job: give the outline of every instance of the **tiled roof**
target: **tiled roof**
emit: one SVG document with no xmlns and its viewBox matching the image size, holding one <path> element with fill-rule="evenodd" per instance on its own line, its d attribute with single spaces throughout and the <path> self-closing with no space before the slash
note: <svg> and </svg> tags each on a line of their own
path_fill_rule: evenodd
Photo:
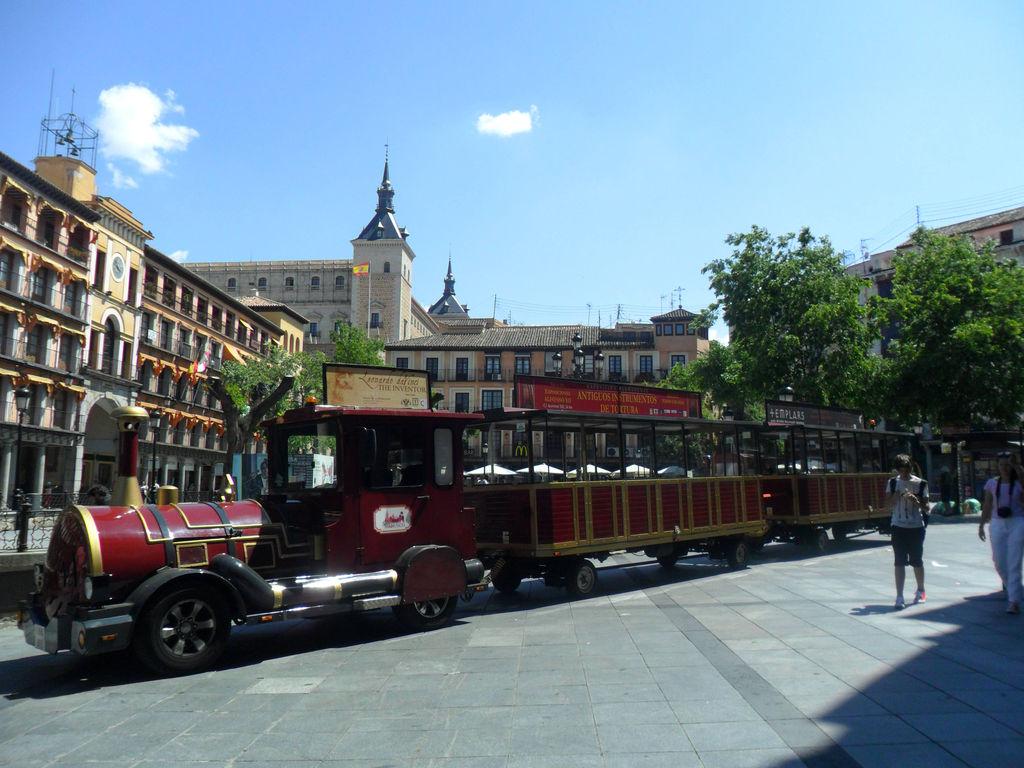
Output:
<svg viewBox="0 0 1024 768">
<path fill-rule="evenodd" d="M 969 233 L 988 228 L 1024 220 L 1024 206 L 1007 210 L 937 228 L 930 230 L 938 234 L 953 235 Z M 907 247 L 913 244 L 908 238 L 899 248 Z"/>
<path fill-rule="evenodd" d="M 257 311 L 279 311 L 287 314 L 302 324 L 307 324 L 309 320 L 287 305 L 279 301 L 273 300 L 262 296 L 254 295 L 239 298 L 240 303 Z"/>
<path fill-rule="evenodd" d="M 387 344 L 387 350 L 441 349 L 488 350 L 544 349 L 563 350 L 572 349 L 574 333 L 581 333 L 583 347 L 603 349 L 644 348 L 653 346 L 653 334 L 648 332 L 625 332 L 591 326 L 568 325 L 564 326 L 509 326 L 485 329 L 478 333 L 442 333 Z"/>
<path fill-rule="evenodd" d="M 680 307 L 678 308 L 651 318 L 653 322 L 673 320 L 685 320 L 694 318 L 697 315 Z"/>
</svg>

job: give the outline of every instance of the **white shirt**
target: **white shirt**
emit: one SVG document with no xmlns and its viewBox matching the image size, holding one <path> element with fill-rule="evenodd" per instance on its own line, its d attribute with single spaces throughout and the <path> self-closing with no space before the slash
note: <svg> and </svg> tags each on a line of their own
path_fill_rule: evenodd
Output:
<svg viewBox="0 0 1024 768">
<path fill-rule="evenodd" d="M 922 478 L 911 474 L 906 481 L 898 475 L 887 482 L 886 491 L 893 487 L 893 480 L 895 480 L 895 493 L 889 497 L 892 508 L 891 525 L 904 528 L 919 528 L 924 527 L 922 511 L 916 499 L 903 497 L 904 491 L 908 491 L 916 497 L 922 486 Z M 922 496 L 926 501 L 928 497 L 928 486 L 924 483 Z"/>
<path fill-rule="evenodd" d="M 999 476 L 987 479 L 983 490 L 993 497 L 992 519 L 998 518 L 998 508 L 1009 506 L 1012 510 L 1012 517 L 1024 517 L 1024 489 L 1020 481 L 1011 482 L 1007 481 L 999 482 Z M 999 498 L 995 498 L 998 484 Z M 1012 485 L 1012 496 L 1011 493 L 1011 483 Z"/>
</svg>

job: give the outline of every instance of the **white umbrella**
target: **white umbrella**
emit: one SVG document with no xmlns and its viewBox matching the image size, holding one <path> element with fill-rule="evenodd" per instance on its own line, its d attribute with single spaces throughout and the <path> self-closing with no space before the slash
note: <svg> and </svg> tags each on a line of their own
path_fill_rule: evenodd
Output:
<svg viewBox="0 0 1024 768">
<path fill-rule="evenodd" d="M 647 475 L 651 474 L 651 470 L 647 467 L 639 465 L 634 463 L 626 466 L 625 471 L 627 475 L 647 476 Z"/>
<path fill-rule="evenodd" d="M 484 476 L 489 475 L 502 476 L 515 475 L 514 471 L 497 464 L 488 464 L 466 472 L 463 474 L 471 476 Z"/>
<path fill-rule="evenodd" d="M 535 474 L 555 474 L 560 475 L 565 473 L 559 468 L 544 463 L 540 463 L 542 464 L 534 465 L 533 470 Z M 516 471 L 518 473 L 527 474 L 531 471 L 529 467 L 525 467 Z"/>
<path fill-rule="evenodd" d="M 585 468 L 587 475 L 606 475 L 611 474 L 609 470 L 604 469 L 598 466 L 591 464 L 586 464 Z M 565 474 L 568 477 L 573 478 L 577 477 L 578 471 L 575 469 Z"/>
</svg>

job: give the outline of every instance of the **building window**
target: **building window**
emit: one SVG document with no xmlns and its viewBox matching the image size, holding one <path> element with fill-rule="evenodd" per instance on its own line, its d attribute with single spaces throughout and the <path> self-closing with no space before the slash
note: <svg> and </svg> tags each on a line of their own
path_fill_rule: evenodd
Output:
<svg viewBox="0 0 1024 768">
<path fill-rule="evenodd" d="M 649 373 L 653 372 L 653 355 L 640 355 L 639 357 L 640 373 Z"/>
<path fill-rule="evenodd" d="M 311 279 L 310 286 L 311 290 L 319 290 L 321 283 L 319 276 L 313 276 Z"/>
<path fill-rule="evenodd" d="M 469 359 L 465 357 L 456 358 L 456 380 L 461 381 L 465 381 L 469 380 L 468 367 L 469 369 Z"/>
<path fill-rule="evenodd" d="M 309 335 L 313 338 L 319 338 L 319 326 L 318 322 L 309 322 Z"/>
<path fill-rule="evenodd" d="M 487 355 L 485 358 L 485 375 L 488 380 L 496 380 L 500 379 L 501 372 L 500 363 L 500 356 L 496 355 Z"/>
<path fill-rule="evenodd" d="M 286 277 L 284 283 L 284 287 L 287 289 L 294 288 L 295 280 L 294 282 L 294 277 Z"/>
<path fill-rule="evenodd" d="M 409 357 L 396 357 L 396 367 L 400 369 L 409 369 Z"/>
<path fill-rule="evenodd" d="M 115 375 L 114 367 L 116 358 L 118 335 L 117 329 L 112 319 L 108 319 L 105 324 L 105 330 L 103 338 L 103 350 L 101 364 L 101 370 L 109 375 Z"/>
<path fill-rule="evenodd" d="M 371 317 L 370 328 L 380 328 L 380 313 L 376 312 L 371 313 Z"/>
<path fill-rule="evenodd" d="M 609 374 L 617 375 L 621 375 L 622 371 L 622 359 L 621 355 L 610 355 L 608 358 L 608 368 Z"/>
<path fill-rule="evenodd" d="M 469 412 L 470 408 L 470 395 L 466 392 L 457 392 L 455 395 L 455 412 Z"/>
<path fill-rule="evenodd" d="M 384 273 L 390 273 L 391 269 L 391 266 L 389 261 L 385 261 L 384 263 L 383 270 Z"/>
<path fill-rule="evenodd" d="M 431 380 L 436 380 L 438 376 L 439 361 L 437 357 L 427 357 L 425 360 L 425 368 L 430 376 Z"/>
<path fill-rule="evenodd" d="M 105 263 L 106 253 L 101 250 L 97 250 L 95 265 L 95 270 L 94 274 L 93 287 L 102 291 L 103 289 L 105 273 Z"/>
<path fill-rule="evenodd" d="M 686 323 L 686 335 L 694 335 L 696 331 L 695 326 L 691 323 Z"/>
<path fill-rule="evenodd" d="M 670 356 L 670 367 L 674 367 L 676 364 L 686 366 L 686 354 L 674 354 Z"/>
<path fill-rule="evenodd" d="M 34 302 L 46 303 L 47 294 L 49 270 L 41 268 L 32 273 L 31 281 L 31 297 Z"/>
<path fill-rule="evenodd" d="M 25 358 L 31 362 L 38 364 L 45 364 L 45 347 L 44 326 L 38 325 L 33 330 L 28 333 L 25 350 Z"/>
<path fill-rule="evenodd" d="M 237 289 L 237 282 L 236 278 L 228 278 L 227 283 L 227 289 Z"/>
<path fill-rule="evenodd" d="M 344 288 L 345 280 L 343 275 L 337 275 L 335 278 L 335 288 Z"/>
<path fill-rule="evenodd" d="M 531 358 L 527 355 L 517 355 L 515 358 L 515 373 L 521 375 L 529 375 L 531 372 Z"/>
<path fill-rule="evenodd" d="M 263 289 L 267 288 L 268 283 L 266 277 L 259 277 L 257 283 L 257 288 Z"/>
<path fill-rule="evenodd" d="M 664 335 L 669 336 L 673 335 L 673 325 L 670 323 L 664 325 Z"/>
<path fill-rule="evenodd" d="M 503 390 L 481 390 L 481 406 L 483 410 L 501 408 L 503 399 Z"/>
<path fill-rule="evenodd" d="M 1000 231 L 999 236 L 999 242 L 1001 246 L 1011 245 L 1014 240 L 1014 233 L 1013 229 L 1009 229 Z"/>
</svg>

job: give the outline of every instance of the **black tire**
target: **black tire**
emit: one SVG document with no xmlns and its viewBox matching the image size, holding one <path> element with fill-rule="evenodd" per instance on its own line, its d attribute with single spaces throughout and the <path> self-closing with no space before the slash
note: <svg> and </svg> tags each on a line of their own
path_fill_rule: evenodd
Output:
<svg viewBox="0 0 1024 768">
<path fill-rule="evenodd" d="M 686 556 L 688 549 L 686 546 L 676 546 L 671 553 L 658 556 L 656 559 L 660 566 L 667 570 L 673 570 L 680 559 Z"/>
<path fill-rule="evenodd" d="M 748 542 L 744 538 L 740 538 L 729 541 L 726 545 L 725 549 L 726 559 L 730 568 L 734 570 L 744 569 L 749 561 L 750 549 Z"/>
<path fill-rule="evenodd" d="M 203 670 L 214 664 L 223 652 L 230 632 L 230 620 L 226 605 L 221 595 L 209 587 L 189 587 L 171 591 L 145 607 L 140 616 L 133 641 L 133 651 L 143 664 L 160 675 L 183 675 Z"/>
<path fill-rule="evenodd" d="M 512 562 L 506 562 L 497 574 L 492 574 L 491 582 L 496 590 L 504 594 L 514 593 L 518 588 L 522 581 L 522 576 Z"/>
<path fill-rule="evenodd" d="M 450 596 L 436 599 L 399 605 L 394 607 L 393 611 L 400 622 L 408 629 L 415 631 L 427 631 L 440 628 L 450 623 L 457 606 L 458 596 Z"/>
<path fill-rule="evenodd" d="M 850 530 L 844 525 L 834 525 L 832 528 L 832 539 L 837 544 L 842 544 L 846 543 Z"/>
<path fill-rule="evenodd" d="M 590 561 L 584 558 L 579 558 L 568 564 L 566 575 L 566 586 L 571 595 L 580 597 L 588 596 L 594 592 L 597 582 L 597 570 Z"/>
<path fill-rule="evenodd" d="M 814 535 L 812 547 L 819 553 L 824 553 L 828 551 L 830 546 L 830 540 L 827 529 L 822 528 L 818 529 Z"/>
</svg>

